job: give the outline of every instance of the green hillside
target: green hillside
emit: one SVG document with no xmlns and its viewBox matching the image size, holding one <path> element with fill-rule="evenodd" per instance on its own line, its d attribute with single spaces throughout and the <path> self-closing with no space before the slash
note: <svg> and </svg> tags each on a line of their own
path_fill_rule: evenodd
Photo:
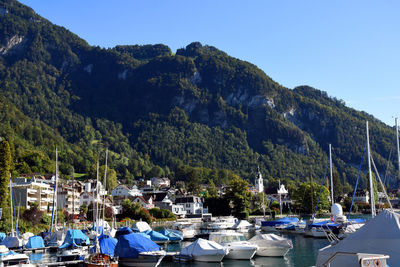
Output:
<svg viewBox="0 0 400 267">
<path fill-rule="evenodd" d="M 9 12 L 0 17 L 0 73 L 1 135 L 12 142 L 16 173 L 37 172 L 52 172 L 55 146 L 61 147 L 62 173 L 69 174 L 73 166 L 78 173 L 92 173 L 97 158 L 104 162 L 104 151 L 107 146 L 111 152 L 110 166 L 117 171 L 118 178 L 126 182 L 142 177 L 165 174 L 174 179 L 198 179 L 201 183 L 213 178 L 217 183 L 226 181 L 228 171 L 252 180 L 258 164 L 266 179 L 287 179 L 304 182 L 312 171 L 314 179 L 321 181 L 326 166 L 328 144 L 332 142 L 335 175 L 345 184 L 354 185 L 365 142 L 365 121 L 369 120 L 373 157 L 383 175 L 388 165 L 387 180 L 391 186 L 397 186 L 398 178 L 394 169 L 394 157 L 388 162 L 389 155 L 394 148 L 395 131 L 369 114 L 346 107 L 342 101 L 328 96 L 325 92 L 306 86 L 289 89 L 275 82 L 255 65 L 232 57 L 214 47 L 194 42 L 174 53 L 164 44 L 117 46 L 109 50 L 90 46 L 83 40 L 63 27 L 57 26 L 36 14 L 33 10 L 13 0 L 0 0 L 0 6 Z M 363 173 L 361 185 L 366 186 L 366 177 Z M 182 176 L 180 170 L 192 169 Z M 208 176 L 212 170 L 219 175 Z"/>
</svg>

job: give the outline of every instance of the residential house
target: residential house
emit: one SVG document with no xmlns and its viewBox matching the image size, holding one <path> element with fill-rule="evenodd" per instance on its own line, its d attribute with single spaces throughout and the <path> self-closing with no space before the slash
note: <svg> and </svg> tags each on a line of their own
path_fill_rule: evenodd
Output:
<svg viewBox="0 0 400 267">
<path fill-rule="evenodd" d="M 133 203 L 139 203 L 143 208 L 148 209 L 154 208 L 153 200 L 151 196 L 144 196 L 146 197 L 141 196 L 140 196 L 133 197 L 132 202 Z"/>
<path fill-rule="evenodd" d="M 365 190 L 357 190 L 355 194 L 354 201 L 354 203 L 369 203 L 369 191 Z"/>
<path fill-rule="evenodd" d="M 114 197 L 129 197 L 142 196 L 142 192 L 138 189 L 136 185 L 134 185 L 132 189 L 129 189 L 126 185 L 120 184 L 112 190 L 111 195 Z"/>
<path fill-rule="evenodd" d="M 30 179 L 21 177 L 17 178 L 14 178 L 12 183 L 13 191 L 13 199 L 16 206 L 24 207 L 28 209 L 31 207 L 31 203 L 37 203 L 40 210 L 46 212 L 50 212 L 53 202 L 54 190 L 50 183 L 49 183 L 43 179 L 37 178 L 34 177 Z"/>
<path fill-rule="evenodd" d="M 164 187 L 162 188 L 169 187 L 170 187 L 170 179 L 165 177 L 161 178 L 160 178 L 155 177 L 151 178 L 151 185 L 154 187 L 159 188 Z"/>
<path fill-rule="evenodd" d="M 192 215 L 197 214 L 208 213 L 208 209 L 203 209 L 203 202 L 202 198 L 192 195 L 189 195 L 185 196 L 176 196 L 175 200 L 175 204 L 178 205 L 183 205 L 186 211 L 187 216 L 188 215 Z"/>
</svg>

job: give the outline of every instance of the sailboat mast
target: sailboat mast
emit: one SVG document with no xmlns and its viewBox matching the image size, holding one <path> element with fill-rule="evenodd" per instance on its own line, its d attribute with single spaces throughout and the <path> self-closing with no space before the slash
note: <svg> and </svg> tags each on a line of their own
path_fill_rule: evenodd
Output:
<svg viewBox="0 0 400 267">
<path fill-rule="evenodd" d="M 99 192 L 98 188 L 99 174 L 99 161 L 97 161 L 97 168 L 96 185 L 96 200 L 95 198 L 96 204 L 96 214 L 95 218 L 96 222 L 96 232 L 99 232 L 99 226 L 98 221 L 99 215 L 98 211 L 99 205 L 99 196 L 98 198 Z M 96 238 L 97 240 L 97 237 Z"/>
<path fill-rule="evenodd" d="M 104 181 L 103 182 L 104 189 L 106 192 L 107 187 L 106 186 L 107 167 L 108 151 L 108 149 L 106 149 L 106 153 L 105 166 Z M 103 198 L 103 223 L 102 221 L 103 227 L 103 232 L 104 230 L 105 214 L 106 206 L 105 199 L 105 195 L 106 195 L 104 191 Z"/>
<path fill-rule="evenodd" d="M 53 225 L 56 226 L 57 222 L 57 183 L 58 170 L 57 172 L 58 166 L 58 162 L 57 164 L 58 158 L 58 151 L 56 146 L 56 159 L 55 172 L 54 185 L 53 200 L 52 215 L 51 222 L 50 233 L 54 232 L 53 231 Z"/>
<path fill-rule="evenodd" d="M 329 144 L 329 153 L 330 169 L 330 181 L 331 187 L 330 185 L 331 197 L 331 201 L 332 205 L 334 204 L 334 200 L 333 185 L 333 180 L 332 163 L 332 159 L 331 148 L 331 144 Z"/>
<path fill-rule="evenodd" d="M 12 181 L 11 172 L 10 175 L 10 191 L 11 197 L 10 195 L 11 203 L 10 209 L 11 217 L 11 235 L 14 236 L 14 230 L 13 219 L 14 221 L 13 214 L 13 202 L 12 185 Z"/>
<path fill-rule="evenodd" d="M 400 172 L 400 155 L 399 140 L 398 125 L 397 120 L 397 116 L 395 119 L 396 136 L 397 148 L 398 160 L 399 174 Z"/>
<path fill-rule="evenodd" d="M 74 233 L 74 223 L 75 207 L 75 200 L 74 195 L 75 197 L 74 182 L 74 169 L 73 167 L 72 174 L 72 229 Z"/>
<path fill-rule="evenodd" d="M 373 219 L 374 218 L 376 214 L 375 205 L 375 199 L 374 195 L 373 182 L 371 166 L 371 159 L 370 148 L 369 137 L 369 133 L 368 120 L 366 123 L 367 141 L 367 150 L 368 164 L 369 176 L 370 194 L 371 211 L 371 215 Z"/>
</svg>

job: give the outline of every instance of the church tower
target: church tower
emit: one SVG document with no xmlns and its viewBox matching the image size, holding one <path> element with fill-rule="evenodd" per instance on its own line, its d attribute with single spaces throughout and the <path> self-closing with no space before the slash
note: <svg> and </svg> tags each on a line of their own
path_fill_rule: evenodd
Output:
<svg viewBox="0 0 400 267">
<path fill-rule="evenodd" d="M 255 187 L 258 192 L 264 192 L 264 190 L 262 174 L 261 174 L 259 166 L 258 165 L 258 169 L 257 174 L 255 180 Z"/>
</svg>

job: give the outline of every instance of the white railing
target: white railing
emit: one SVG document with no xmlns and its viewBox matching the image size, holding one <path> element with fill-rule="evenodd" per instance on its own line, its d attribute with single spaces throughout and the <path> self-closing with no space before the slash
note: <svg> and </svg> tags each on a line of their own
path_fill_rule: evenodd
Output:
<svg viewBox="0 0 400 267">
<path fill-rule="evenodd" d="M 331 256 L 323 265 L 323 267 L 330 267 L 331 262 L 333 262 L 337 256 L 346 256 L 350 257 L 351 256 L 355 256 L 358 258 L 358 262 L 360 267 L 373 266 L 386 267 L 386 260 L 391 257 L 390 256 L 381 254 L 369 254 L 365 253 L 345 252 L 337 252 Z"/>
</svg>

